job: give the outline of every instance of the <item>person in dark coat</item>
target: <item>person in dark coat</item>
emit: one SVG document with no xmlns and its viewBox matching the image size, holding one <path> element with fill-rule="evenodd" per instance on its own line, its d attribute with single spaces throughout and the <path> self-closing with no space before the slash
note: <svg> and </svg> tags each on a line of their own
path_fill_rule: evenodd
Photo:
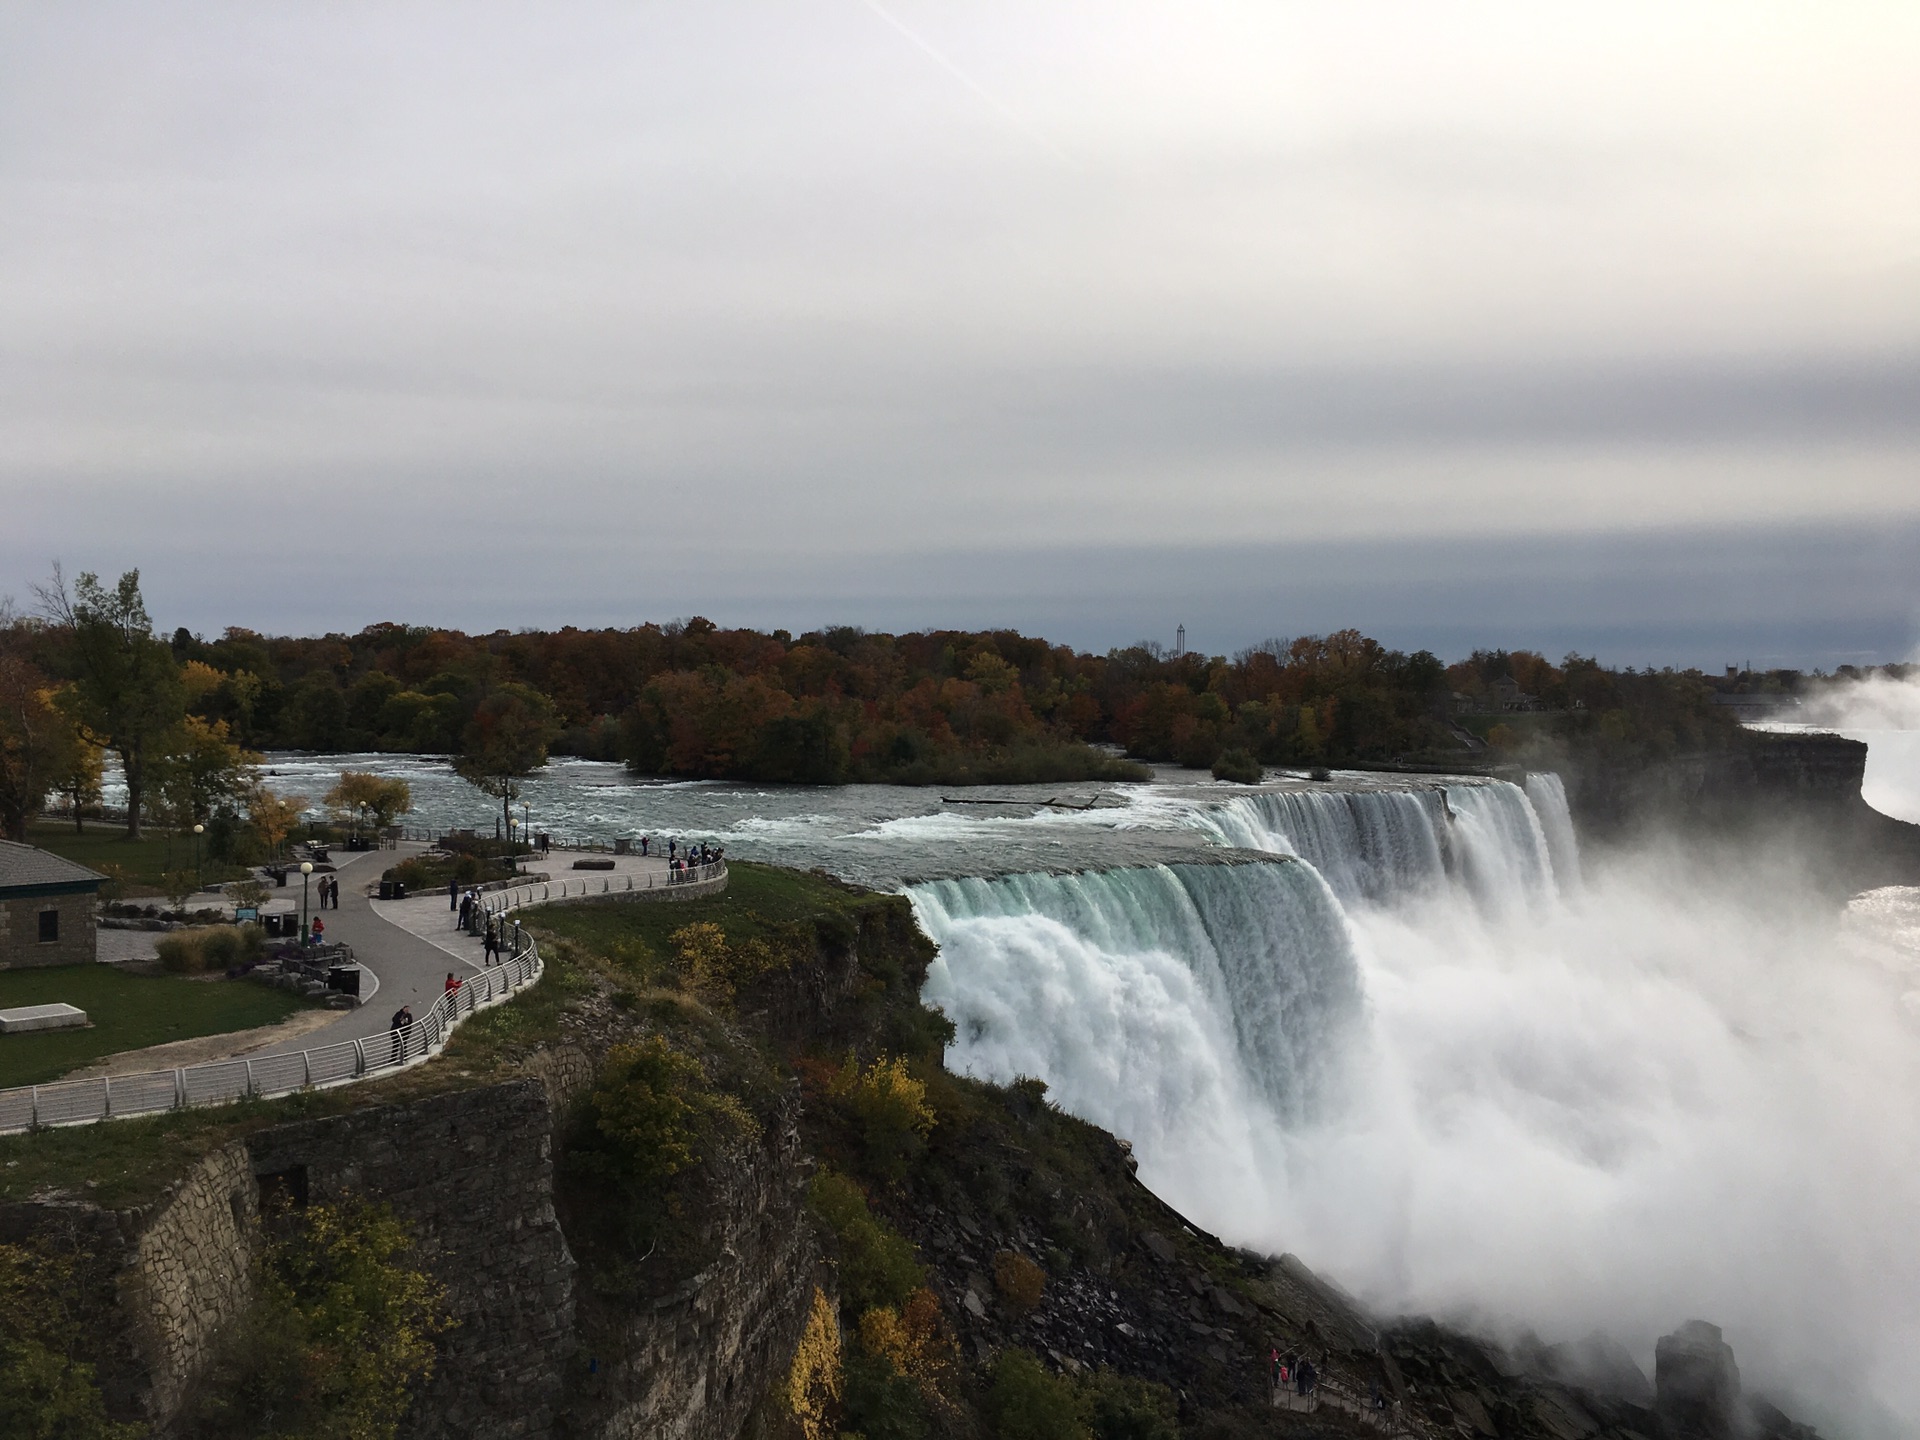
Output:
<svg viewBox="0 0 1920 1440">
<path fill-rule="evenodd" d="M 409 1005 L 403 1005 L 393 1016 L 390 1023 L 390 1031 L 393 1041 L 391 1060 L 396 1063 L 404 1057 L 407 1030 L 414 1022 Z"/>
<path fill-rule="evenodd" d="M 459 886 L 457 880 L 450 878 L 448 888 L 450 907 L 450 911 L 456 911 L 459 906 Z"/>
</svg>

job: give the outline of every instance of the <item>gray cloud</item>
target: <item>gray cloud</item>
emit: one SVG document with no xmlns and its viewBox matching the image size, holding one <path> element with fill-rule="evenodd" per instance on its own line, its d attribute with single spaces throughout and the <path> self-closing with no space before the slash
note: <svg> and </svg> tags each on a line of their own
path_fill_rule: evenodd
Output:
<svg viewBox="0 0 1920 1440">
<path fill-rule="evenodd" d="M 1571 30 L 1514 3 L 1463 7 L 1442 19 L 1368 6 L 1226 6 L 1177 15 L 1150 6 L 889 4 L 941 64 L 861 5 L 734 4 L 697 7 L 424 7 L 68 6 L 0 16 L 0 581 L 18 594 L 45 563 L 186 565 L 184 611 L 236 620 L 274 607 L 271 572 L 201 563 L 239 529 L 322 567 L 381 618 L 455 594 L 484 609 L 494 592 L 440 559 L 510 548 L 515 572 L 556 609 L 599 613 L 613 593 L 669 614 L 754 594 L 783 615 L 835 603 L 834 577 L 928 554 L 966 555 L 941 603 L 982 613 L 1010 591 L 982 556 L 1100 552 L 1167 576 L 1220 546 L 1430 548 L 1734 525 L 1864 532 L 1920 515 L 1920 105 L 1909 82 L 1920 30 L 1899 7 L 1806 23 L 1793 8 L 1751 8 L 1740 22 L 1620 8 Z M 777 574 L 793 593 L 741 587 Z"/>
</svg>

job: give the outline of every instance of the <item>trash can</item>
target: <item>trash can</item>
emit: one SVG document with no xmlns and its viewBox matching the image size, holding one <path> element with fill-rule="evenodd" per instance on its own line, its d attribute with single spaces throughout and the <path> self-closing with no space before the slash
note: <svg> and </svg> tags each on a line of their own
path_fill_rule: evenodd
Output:
<svg viewBox="0 0 1920 1440">
<path fill-rule="evenodd" d="M 361 991 L 362 967 L 357 964 L 350 964 L 329 967 L 326 984 L 330 990 L 357 997 Z"/>
<path fill-rule="evenodd" d="M 408 893 L 406 883 L 399 881 L 394 881 L 392 884 L 392 898 L 397 900 L 407 898 Z"/>
<path fill-rule="evenodd" d="M 379 883 L 378 896 L 381 901 L 395 899 L 395 882 L 383 878 Z"/>
</svg>

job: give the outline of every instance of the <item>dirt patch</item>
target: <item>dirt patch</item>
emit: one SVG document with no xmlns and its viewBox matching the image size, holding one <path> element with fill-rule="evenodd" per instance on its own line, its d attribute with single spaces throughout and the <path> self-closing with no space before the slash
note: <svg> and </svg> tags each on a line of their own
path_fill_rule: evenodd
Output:
<svg viewBox="0 0 1920 1440">
<path fill-rule="evenodd" d="M 273 1025 L 177 1041 L 102 1057 L 61 1077 L 70 1080 L 177 1068 L 238 1057 L 314 1032 L 341 1018 L 343 1012 L 318 1007 L 302 1010 Z"/>
</svg>

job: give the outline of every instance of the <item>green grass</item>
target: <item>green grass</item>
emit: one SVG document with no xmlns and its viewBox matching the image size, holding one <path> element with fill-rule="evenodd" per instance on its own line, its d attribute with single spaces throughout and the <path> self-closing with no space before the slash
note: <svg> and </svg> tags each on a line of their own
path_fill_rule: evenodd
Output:
<svg viewBox="0 0 1920 1440">
<path fill-rule="evenodd" d="M 33 845 L 124 881 L 125 894 L 163 895 L 163 877 L 169 870 L 191 872 L 194 868 L 195 851 L 193 837 L 152 834 L 136 842 L 125 839 L 123 827 L 88 821 L 85 833 L 76 833 L 71 823 L 40 821 L 29 825 L 27 839 Z M 205 883 L 211 884 L 246 878 L 249 873 L 244 867 L 217 863 L 207 858 L 202 848 L 200 874 Z"/>
<path fill-rule="evenodd" d="M 635 946 L 658 958 L 671 953 L 670 935 L 686 925 L 703 922 L 719 925 L 732 944 L 751 939 L 779 940 L 782 927 L 831 915 L 851 916 L 882 897 L 854 890 L 824 875 L 734 860 L 729 863 L 729 887 L 722 893 L 687 902 L 638 902 L 614 899 L 556 904 L 533 910 L 526 921 L 531 928 L 567 939 L 602 954 L 631 953 Z"/>
<path fill-rule="evenodd" d="M 249 981 L 193 980 L 175 976 L 139 976 L 98 964 L 0 971 L 0 1009 L 64 1001 L 88 1012 L 92 1028 L 0 1036 L 0 1088 L 46 1082 L 102 1056 L 172 1041 L 251 1028 L 280 1021 L 306 1003 L 289 992 Z"/>
</svg>

